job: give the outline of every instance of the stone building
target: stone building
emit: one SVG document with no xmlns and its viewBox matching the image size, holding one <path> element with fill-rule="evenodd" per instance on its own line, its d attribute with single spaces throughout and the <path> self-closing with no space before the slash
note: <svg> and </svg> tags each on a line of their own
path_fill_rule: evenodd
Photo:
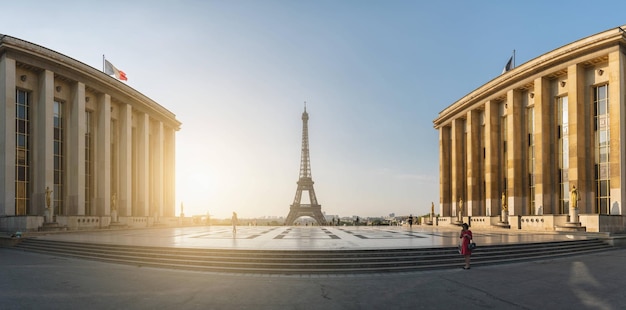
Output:
<svg viewBox="0 0 626 310">
<path fill-rule="evenodd" d="M 623 202 L 626 197 L 626 34 L 623 27 L 617 27 L 576 41 L 542 55 L 504 73 L 476 89 L 440 112 L 433 125 L 439 131 L 440 186 L 439 225 L 469 221 L 472 226 L 497 226 L 521 230 L 548 231 L 569 229 L 606 232 L 626 232 Z M 577 187 L 576 204 L 571 201 L 573 187 Z"/>
<path fill-rule="evenodd" d="M 0 231 L 31 231 L 45 228 L 74 229 L 88 229 L 108 227 L 114 224 L 129 226 L 148 226 L 157 223 L 167 224 L 168 217 L 175 217 L 175 135 L 181 124 L 172 113 L 141 93 L 110 76 L 81 62 L 38 45 L 0 34 L 0 117 L 3 121 L 0 126 Z"/>
</svg>

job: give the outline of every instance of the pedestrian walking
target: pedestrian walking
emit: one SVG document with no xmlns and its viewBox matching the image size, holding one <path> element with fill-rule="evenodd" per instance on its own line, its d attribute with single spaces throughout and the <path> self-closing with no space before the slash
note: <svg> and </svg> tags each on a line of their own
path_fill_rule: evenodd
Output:
<svg viewBox="0 0 626 310">
<path fill-rule="evenodd" d="M 466 265 L 462 268 L 466 270 L 470 269 L 470 259 L 472 250 L 470 248 L 470 243 L 472 242 L 473 236 L 471 230 L 469 230 L 469 227 L 467 223 L 463 223 L 462 226 L 462 230 L 460 234 L 461 243 L 460 246 L 460 254 L 464 256 L 465 264 Z"/>
<path fill-rule="evenodd" d="M 233 232 L 235 235 L 237 231 L 236 230 L 238 222 L 237 213 L 235 212 L 233 212 L 231 222 L 232 220 Z"/>
</svg>

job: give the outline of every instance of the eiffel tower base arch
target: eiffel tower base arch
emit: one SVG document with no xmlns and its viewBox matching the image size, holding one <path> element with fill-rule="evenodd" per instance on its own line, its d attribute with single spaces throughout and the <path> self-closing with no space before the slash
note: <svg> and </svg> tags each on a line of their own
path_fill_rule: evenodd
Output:
<svg viewBox="0 0 626 310">
<path fill-rule="evenodd" d="M 308 216 L 316 220 L 317 224 L 321 226 L 327 225 L 325 218 L 321 211 L 321 205 L 291 205 L 289 213 L 285 222 L 285 225 L 289 226 L 293 225 L 296 219 L 303 216 Z"/>
</svg>

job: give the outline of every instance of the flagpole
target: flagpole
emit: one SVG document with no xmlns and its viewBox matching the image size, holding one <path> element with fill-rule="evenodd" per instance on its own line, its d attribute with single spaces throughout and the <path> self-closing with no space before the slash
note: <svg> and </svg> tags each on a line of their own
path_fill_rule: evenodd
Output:
<svg viewBox="0 0 626 310">
<path fill-rule="evenodd" d="M 103 60 L 102 65 L 103 63 L 103 67 L 102 71 L 105 72 L 106 71 L 105 66 L 105 56 L 103 53 Z"/>
<path fill-rule="evenodd" d="M 513 64 L 512 68 L 515 68 L 515 50 L 513 50 Z"/>
</svg>

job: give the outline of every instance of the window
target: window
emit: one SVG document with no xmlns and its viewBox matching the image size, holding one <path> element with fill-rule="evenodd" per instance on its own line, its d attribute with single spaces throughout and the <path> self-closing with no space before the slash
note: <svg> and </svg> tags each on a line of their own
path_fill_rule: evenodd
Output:
<svg viewBox="0 0 626 310">
<path fill-rule="evenodd" d="M 118 143 L 117 145 L 118 137 L 118 129 L 116 120 L 111 120 L 111 124 L 110 131 L 111 135 L 110 142 L 110 148 L 111 152 L 110 161 L 110 187 L 111 195 L 117 195 L 118 190 L 117 186 L 118 182 Z"/>
<path fill-rule="evenodd" d="M 568 174 L 569 164 L 569 153 L 568 120 L 568 96 L 556 98 L 557 120 L 557 144 L 559 180 L 559 214 L 566 214 L 569 209 L 569 178 Z"/>
<path fill-rule="evenodd" d="M 30 195 L 30 94 L 22 90 L 16 90 L 16 128 L 15 132 L 16 142 L 15 182 L 15 211 L 16 215 L 25 215 L 29 213 L 30 203 L 29 199 Z"/>
<path fill-rule="evenodd" d="M 54 210 L 55 214 L 60 215 L 66 214 L 63 198 L 64 196 L 64 181 L 65 177 L 64 172 L 64 164 L 65 160 L 64 155 L 64 118 L 63 103 L 55 100 L 53 104 L 53 150 L 54 172 Z"/>
<path fill-rule="evenodd" d="M 527 108 L 527 121 L 528 143 L 528 169 L 529 203 L 529 209 L 528 214 L 535 214 L 535 176 L 534 172 L 535 166 L 535 149 L 534 128 L 535 120 L 534 107 L 530 106 L 532 107 Z"/>
<path fill-rule="evenodd" d="M 91 201 L 92 201 L 93 177 L 93 144 L 92 111 L 85 111 L 85 120 L 86 124 L 85 139 L 85 203 L 85 215 L 95 215 Z"/>
<path fill-rule="evenodd" d="M 506 194 L 507 190 L 507 183 L 508 171 L 507 162 L 508 164 L 507 157 L 507 119 L 505 109 L 505 104 L 502 104 L 501 107 L 502 114 L 501 119 L 501 141 L 502 145 L 501 158 L 501 165 L 502 169 L 501 173 L 502 183 L 501 192 Z"/>
<path fill-rule="evenodd" d="M 486 153 L 485 144 L 485 113 L 483 109 L 479 113 L 479 121 L 480 119 L 479 128 L 479 148 L 481 156 L 477 159 L 480 173 L 477 176 L 477 183 L 476 183 L 479 187 L 477 191 L 479 194 L 478 201 L 480 209 L 479 213 L 476 215 L 486 215 L 486 206 L 484 202 L 486 197 L 485 166 L 485 157 Z"/>
<path fill-rule="evenodd" d="M 594 88 L 594 105 L 595 137 L 595 188 L 596 200 L 595 213 L 609 213 L 610 194 L 609 165 L 610 143 L 608 91 L 608 84 Z"/>
</svg>

